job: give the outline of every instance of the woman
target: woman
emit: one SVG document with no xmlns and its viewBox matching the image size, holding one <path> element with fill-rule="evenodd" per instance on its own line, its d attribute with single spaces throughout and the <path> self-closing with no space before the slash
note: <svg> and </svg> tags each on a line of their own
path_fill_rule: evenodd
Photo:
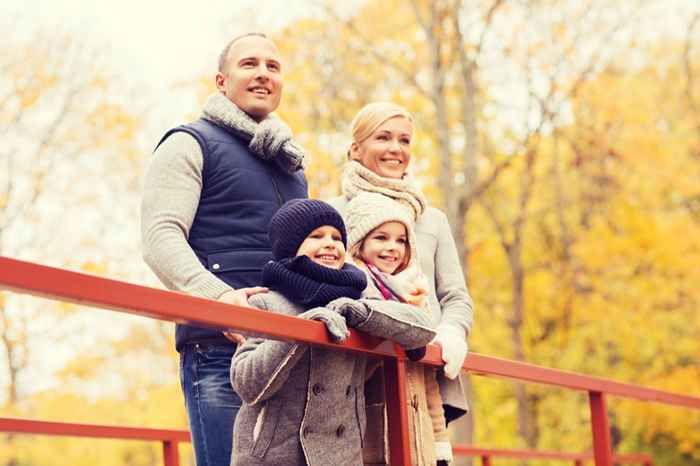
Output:
<svg viewBox="0 0 700 466">
<path fill-rule="evenodd" d="M 467 352 L 466 340 L 471 330 L 473 315 L 473 302 L 467 290 L 457 250 L 446 215 L 439 210 L 427 204 L 426 198 L 407 173 L 411 159 L 411 145 L 413 133 L 413 119 L 409 112 L 402 107 L 392 103 L 377 102 L 369 104 L 360 110 L 352 121 L 352 140 L 348 153 L 348 161 L 342 177 L 342 196 L 328 201 L 342 213 L 347 203 L 361 192 L 373 192 L 382 194 L 410 206 L 416 218 L 415 228 L 419 261 L 422 271 L 428 280 L 428 302 L 433 323 L 438 331 L 434 343 L 441 346 L 445 365 L 438 378 L 445 410 L 445 416 L 448 422 L 462 416 L 468 408 L 459 372 Z"/>
</svg>

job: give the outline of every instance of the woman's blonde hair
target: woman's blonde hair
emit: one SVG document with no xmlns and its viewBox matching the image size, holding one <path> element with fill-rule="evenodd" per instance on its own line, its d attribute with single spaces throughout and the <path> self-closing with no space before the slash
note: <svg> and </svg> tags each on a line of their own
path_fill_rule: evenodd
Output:
<svg viewBox="0 0 700 466">
<path fill-rule="evenodd" d="M 389 102 L 374 102 L 364 106 L 355 116 L 351 123 L 351 127 L 352 141 L 359 144 L 365 140 L 381 125 L 388 120 L 395 117 L 403 117 L 407 119 L 412 123 L 415 122 L 410 112 L 403 107 L 397 104 Z M 350 149 L 348 149 L 348 158 L 350 158 Z"/>
</svg>

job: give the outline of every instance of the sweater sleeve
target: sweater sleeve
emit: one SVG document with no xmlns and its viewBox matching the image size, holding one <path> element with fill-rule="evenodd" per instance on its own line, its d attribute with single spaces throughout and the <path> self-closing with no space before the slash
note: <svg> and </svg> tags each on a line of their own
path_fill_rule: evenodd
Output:
<svg viewBox="0 0 700 466">
<path fill-rule="evenodd" d="M 308 350 L 309 345 L 254 337 L 248 339 L 240 345 L 233 357 L 230 372 L 230 378 L 232 386 L 242 400 L 250 404 L 255 404 L 267 400 L 278 392 L 284 385 L 295 366 Z M 249 300 L 249 305 L 264 310 L 270 310 L 262 295 L 254 295 Z"/>
<path fill-rule="evenodd" d="M 341 298 L 328 304 L 328 307 L 335 309 L 345 316 L 348 321 L 348 325 L 374 336 L 394 341 L 406 349 L 415 349 L 426 345 L 435 337 L 435 331 L 432 329 L 430 319 L 427 313 L 421 311 L 414 306 L 397 302 L 364 298 L 357 300 L 346 298 Z"/>
<path fill-rule="evenodd" d="M 452 326 L 465 333 L 465 338 L 470 334 L 473 320 L 473 301 L 467 289 L 457 249 L 447 218 L 444 213 L 440 212 L 437 245 L 435 253 L 435 272 L 436 294 L 442 313 L 440 326 Z"/>
<path fill-rule="evenodd" d="M 157 149 L 145 176 L 141 212 L 141 227 L 143 256 L 145 261 L 165 286 L 170 289 L 211 299 L 217 299 L 225 292 L 231 290 L 229 286 L 203 267 L 187 241 L 190 229 L 198 207 L 202 186 L 203 155 L 198 143 L 189 133 L 177 132 L 168 137 Z"/>
</svg>

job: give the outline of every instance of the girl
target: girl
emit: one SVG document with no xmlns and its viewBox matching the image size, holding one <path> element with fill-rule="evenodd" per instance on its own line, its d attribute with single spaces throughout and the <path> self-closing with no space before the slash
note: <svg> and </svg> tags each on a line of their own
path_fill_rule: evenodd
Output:
<svg viewBox="0 0 700 466">
<path fill-rule="evenodd" d="M 357 353 L 330 350 L 305 344 L 272 340 L 251 336 L 236 351 L 231 364 L 231 383 L 243 401 L 234 429 L 232 465 L 259 466 L 362 466 L 362 441 L 366 425 L 364 406 L 364 380 L 367 358 Z M 365 273 L 345 262 L 346 230 L 339 213 L 323 201 L 298 199 L 288 202 L 273 216 L 269 230 L 274 259 L 263 268 L 263 284 L 272 291 L 250 297 L 249 304 L 262 309 L 324 322 L 332 338 L 338 342 L 347 336 L 347 325 L 377 336 L 390 339 L 409 349 L 426 345 L 436 335 L 429 327 L 429 318 L 415 312 L 407 305 L 385 301 L 359 299 L 367 284 Z"/>
<path fill-rule="evenodd" d="M 344 211 L 347 223 L 349 252 L 355 263 L 369 275 L 369 285 L 365 294 L 387 300 L 411 303 L 416 314 L 430 315 L 426 305 L 426 281 L 417 267 L 416 244 L 412 216 L 407 208 L 385 196 L 373 193 L 363 193 L 351 200 Z M 413 463 L 417 466 L 435 466 L 446 465 L 453 460 L 435 369 L 426 365 L 408 363 L 407 370 L 409 433 Z M 383 464 L 386 460 L 382 442 L 374 446 L 369 438 L 364 452 L 366 462 Z M 368 419 L 370 423 L 380 421 L 383 417 L 383 404 L 376 393 L 367 393 L 368 400 L 381 402 L 368 405 Z M 424 352 L 413 355 L 409 354 L 410 359 L 420 359 Z M 380 381 L 367 385 L 379 387 L 383 385 Z M 380 441 L 383 433 L 378 432 Z M 372 380 L 376 381 L 379 372 Z"/>
</svg>

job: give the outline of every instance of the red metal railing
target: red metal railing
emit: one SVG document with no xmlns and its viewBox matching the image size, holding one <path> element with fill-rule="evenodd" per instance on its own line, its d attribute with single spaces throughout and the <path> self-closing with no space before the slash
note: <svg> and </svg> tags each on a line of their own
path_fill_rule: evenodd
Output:
<svg viewBox="0 0 700 466">
<path fill-rule="evenodd" d="M 474 447 L 466 445 L 453 445 L 453 454 L 459 455 L 480 457 L 482 466 L 492 466 L 491 459 L 496 457 L 527 460 L 538 459 L 562 461 L 573 461 L 574 466 L 582 466 L 587 462 L 593 459 L 593 453 L 573 453 L 559 452 L 525 449 L 490 449 Z M 653 466 L 653 461 L 650 455 L 641 453 L 633 454 L 613 455 L 613 461 L 617 464 L 636 464 L 642 466 Z"/>
<path fill-rule="evenodd" d="M 112 439 L 121 439 L 151 441 L 157 441 L 162 442 L 164 463 L 165 466 L 179 466 L 178 443 L 191 441 L 189 431 L 164 429 L 141 428 L 117 426 L 81 424 L 12 418 L 0 418 L 0 432 L 7 432 L 48 435 Z"/>
<path fill-rule="evenodd" d="M 389 447 L 393 465 L 410 465 L 404 383 L 405 379 L 406 359 L 402 351 L 391 344 L 353 331 L 347 341 L 339 345 L 331 342 L 322 323 L 266 312 L 263 320 L 259 318 L 261 311 L 255 309 L 235 306 L 186 295 L 31 263 L 8 258 L 0 257 L 0 288 L 22 293 L 180 323 L 186 323 L 262 333 L 274 338 L 297 341 L 342 350 L 356 351 L 385 358 L 386 383 L 389 424 Z M 606 395 L 638 399 L 700 410 L 700 398 L 633 385 L 600 378 L 471 353 L 462 367 L 473 374 L 499 377 L 587 392 L 589 396 L 593 439 L 593 454 L 596 466 L 614 466 L 606 404 Z M 442 365 L 438 347 L 430 346 L 422 363 Z"/>
<path fill-rule="evenodd" d="M 179 466 L 178 443 L 187 443 L 191 441 L 190 432 L 182 430 L 143 428 L 105 425 L 83 424 L 0 417 L 0 432 L 7 432 L 48 435 L 112 439 L 126 439 L 161 442 L 163 447 L 164 466 Z M 519 449 L 491 449 L 479 448 L 463 445 L 454 445 L 453 450 L 456 455 L 477 456 L 481 458 L 482 466 L 491 466 L 491 458 L 498 457 L 529 460 L 534 459 L 557 460 L 569 460 L 574 461 L 574 466 L 583 466 L 586 461 L 592 460 L 592 453 L 566 453 Z M 616 464 L 638 464 L 642 466 L 653 466 L 653 462 L 650 456 L 646 454 L 613 455 Z"/>
</svg>

